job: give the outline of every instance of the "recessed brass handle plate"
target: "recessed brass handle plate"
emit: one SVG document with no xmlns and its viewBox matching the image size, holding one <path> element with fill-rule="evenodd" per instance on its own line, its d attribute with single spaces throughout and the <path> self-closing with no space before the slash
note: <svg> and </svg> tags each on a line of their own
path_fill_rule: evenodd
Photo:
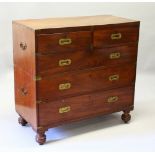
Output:
<svg viewBox="0 0 155 155">
<path fill-rule="evenodd" d="M 122 34 L 120 33 L 115 33 L 111 34 L 111 39 L 114 40 L 118 40 L 122 38 Z"/>
<path fill-rule="evenodd" d="M 110 54 L 109 57 L 111 59 L 119 59 L 121 55 L 120 52 L 114 52 Z"/>
<path fill-rule="evenodd" d="M 120 75 L 117 74 L 109 76 L 109 81 L 114 81 L 119 80 L 119 76 Z"/>
<path fill-rule="evenodd" d="M 59 90 L 66 90 L 71 88 L 71 83 L 62 83 L 64 84 L 59 84 Z"/>
<path fill-rule="evenodd" d="M 71 64 L 71 59 L 61 59 L 63 60 L 59 60 L 59 65 L 60 67 L 65 66 L 67 66 Z"/>
<path fill-rule="evenodd" d="M 60 46 L 64 45 L 68 45 L 72 43 L 72 42 L 71 38 L 63 38 L 59 39 L 59 45 L 62 45 Z"/>
<path fill-rule="evenodd" d="M 60 114 L 69 112 L 71 109 L 71 107 L 69 106 L 65 106 L 67 107 L 63 107 L 59 108 L 59 112 Z"/>
<path fill-rule="evenodd" d="M 107 101 L 108 103 L 112 103 L 118 101 L 119 97 L 117 96 L 110 96 Z"/>
</svg>

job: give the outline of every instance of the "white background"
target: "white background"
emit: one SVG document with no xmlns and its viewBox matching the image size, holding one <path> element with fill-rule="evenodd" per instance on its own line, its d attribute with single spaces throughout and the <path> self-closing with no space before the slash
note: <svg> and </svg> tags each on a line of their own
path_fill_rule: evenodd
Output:
<svg viewBox="0 0 155 155">
<path fill-rule="evenodd" d="M 155 151 L 155 75 L 155 52 L 154 48 L 155 42 L 155 3 L 0 3 L 0 79 L 0 134 L 0 151 L 17 150 L 28 151 L 32 150 L 57 151 Z M 18 125 L 17 120 L 18 116 L 15 112 L 14 107 L 14 85 L 13 81 L 12 34 L 12 20 L 20 19 L 37 18 L 62 17 L 67 16 L 103 15 L 103 14 L 110 14 L 133 19 L 141 21 L 140 32 L 139 48 L 137 72 L 137 76 L 135 100 L 135 109 L 132 113 L 132 119 L 129 125 L 123 124 L 120 119 L 120 113 L 71 124 L 52 129 L 47 132 L 47 138 L 48 144 L 41 146 L 35 143 L 34 138 L 35 134 L 30 127 L 22 127 Z"/>
</svg>

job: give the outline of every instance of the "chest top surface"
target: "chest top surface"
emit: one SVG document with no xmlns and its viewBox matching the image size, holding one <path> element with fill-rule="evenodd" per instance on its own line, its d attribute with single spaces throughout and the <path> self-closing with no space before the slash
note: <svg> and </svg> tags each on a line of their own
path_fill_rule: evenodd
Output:
<svg viewBox="0 0 155 155">
<path fill-rule="evenodd" d="M 36 30 L 52 28 L 62 28 L 69 27 L 86 26 L 104 25 L 113 24 L 117 24 L 126 23 L 137 22 L 139 21 L 124 18 L 120 17 L 118 17 L 110 15 L 98 15 L 96 16 L 92 16 L 76 17 L 72 17 L 56 18 L 38 19 L 34 19 L 20 20 L 16 20 L 12 22 L 18 24 L 19 24 L 27 27 L 31 29 Z"/>
</svg>

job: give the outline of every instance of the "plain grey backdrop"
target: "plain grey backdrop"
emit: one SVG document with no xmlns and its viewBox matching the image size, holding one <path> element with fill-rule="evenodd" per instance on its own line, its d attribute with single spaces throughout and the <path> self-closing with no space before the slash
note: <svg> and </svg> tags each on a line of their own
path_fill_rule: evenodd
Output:
<svg viewBox="0 0 155 155">
<path fill-rule="evenodd" d="M 15 150 L 41 150 L 48 151 L 46 150 L 65 151 L 155 151 L 155 83 L 155 3 L 0 3 L 0 79 L 0 131 L 1 135 L 0 146 L 0 151 Z M 136 87 L 135 104 L 135 109 L 132 113 L 132 120 L 130 124 L 126 125 L 122 124 L 120 120 L 120 115 L 113 115 L 87 121 L 80 123 L 68 125 L 50 130 L 47 132 L 50 142 L 42 147 L 39 147 L 34 140 L 35 133 L 29 127 L 23 128 L 17 124 L 17 115 L 14 109 L 14 98 L 13 63 L 12 30 L 12 20 L 21 19 L 43 18 L 73 16 L 103 15 L 104 14 L 110 14 L 127 18 L 129 18 L 141 21 L 140 28 L 140 33 L 138 58 Z"/>
</svg>

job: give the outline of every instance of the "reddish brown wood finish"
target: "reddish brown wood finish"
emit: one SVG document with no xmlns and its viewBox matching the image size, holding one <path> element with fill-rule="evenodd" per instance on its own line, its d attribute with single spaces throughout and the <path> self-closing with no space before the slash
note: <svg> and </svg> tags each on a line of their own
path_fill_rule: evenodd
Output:
<svg viewBox="0 0 155 155">
<path fill-rule="evenodd" d="M 95 69 L 76 72 L 71 73 L 64 73 L 59 75 L 59 74 L 52 77 L 43 77 L 42 80 L 38 81 L 37 84 L 37 89 L 38 99 L 36 100 L 46 101 L 50 101 L 62 98 L 63 97 L 68 97 L 79 94 L 83 94 L 91 92 L 98 90 L 104 90 L 109 89 L 126 86 L 134 84 L 135 76 L 135 65 L 129 65 L 131 66 L 126 66 L 110 68 L 105 69 L 101 67 L 102 68 L 97 68 Z M 66 90 L 59 90 L 59 84 L 65 83 L 69 83 L 67 82 L 71 83 L 71 88 Z M 110 81 L 109 78 L 111 75 L 115 75 L 118 74 L 119 76 L 119 80 Z"/>
<path fill-rule="evenodd" d="M 15 97 L 16 109 L 17 113 L 29 123 L 30 123 L 35 131 L 37 128 L 37 113 L 36 108 L 37 110 L 36 99 L 36 84 L 34 80 L 35 74 L 35 33 L 32 31 L 22 26 L 15 23 L 13 23 L 13 45 L 14 67 L 14 71 L 15 91 Z M 26 43 L 26 48 L 24 49 L 20 46 L 21 42 L 24 46 Z"/>
<path fill-rule="evenodd" d="M 46 128 L 40 127 L 37 128 L 36 142 L 37 142 L 41 145 L 43 145 L 46 141 L 46 135 L 45 134 Z"/>
<path fill-rule="evenodd" d="M 18 123 L 22 125 L 22 126 L 26 126 L 27 122 L 25 119 L 20 116 L 18 119 Z"/>
<path fill-rule="evenodd" d="M 49 103 L 40 103 L 39 106 L 39 125 L 41 126 L 45 126 L 45 127 L 51 124 L 61 124 L 67 122 L 69 122 L 75 119 L 80 119 L 80 118 L 84 119 L 86 117 L 90 117 L 99 114 L 109 113 L 117 111 L 125 110 L 127 107 L 131 107 L 133 104 L 133 87 L 125 87 L 127 88 L 113 89 L 115 90 L 102 91 L 90 94 L 73 97 L 64 99 Z M 63 113 L 59 113 L 59 108 L 64 107 L 66 106 L 70 106 L 71 110 L 69 112 Z M 118 96 L 118 101 L 112 103 L 108 103 L 108 98 L 112 96 Z"/>
<path fill-rule="evenodd" d="M 125 43 L 136 42 L 138 41 L 139 27 L 137 26 L 126 26 L 122 27 L 121 25 L 115 25 L 110 27 L 102 29 L 98 30 L 100 29 L 94 31 L 94 46 L 95 48 L 99 48 L 109 46 L 123 44 Z M 121 38 L 119 39 L 111 39 L 111 35 L 114 34 L 119 34 L 117 33 L 121 33 Z"/>
<path fill-rule="evenodd" d="M 17 21 L 13 22 L 13 42 L 14 64 L 15 90 L 15 96 L 16 112 L 20 115 L 19 122 L 22 125 L 30 124 L 37 133 L 36 140 L 39 144 L 44 144 L 46 140 L 45 132 L 48 128 L 57 126 L 62 124 L 81 120 L 120 111 L 123 111 L 122 119 L 126 124 L 131 118 L 130 111 L 133 110 L 134 104 L 134 96 L 136 69 L 139 29 L 139 22 L 122 18 L 111 16 L 96 16 L 96 17 L 69 19 L 68 18 L 60 19 L 31 20 Z M 71 40 L 71 44 L 65 45 L 59 45 L 59 39 L 70 38 Z M 67 83 L 71 83 L 71 89 L 59 90 L 59 84 Z M 64 60 L 66 59 L 70 59 L 72 64 L 64 66 L 59 66 L 59 60 Z M 110 59 L 109 57 L 111 53 L 116 53 L 120 52 L 120 58 L 116 59 Z M 119 80 L 110 81 L 108 77 L 112 75 L 119 75 Z M 111 39 L 111 34 L 121 34 L 120 39 Z M 70 108 L 68 112 L 61 113 L 60 108 L 66 107 Z M 114 97 L 115 101 L 111 102 L 108 101 L 109 97 Z"/>
<path fill-rule="evenodd" d="M 89 68 L 103 66 L 109 66 L 107 67 L 114 66 L 118 66 L 122 64 L 125 64 L 132 63 L 136 62 L 137 54 L 137 44 L 130 44 L 128 45 L 115 47 L 111 47 L 107 48 L 97 49 L 93 51 L 79 51 L 69 52 L 61 54 L 37 54 L 37 58 L 36 56 L 37 62 L 37 74 L 41 75 L 42 76 L 46 76 L 51 75 L 57 73 L 62 73 L 68 71 L 76 70 L 85 68 Z M 62 60 L 67 60 L 65 59 L 70 59 L 72 64 L 64 66 L 59 66 L 59 61 Z M 110 59 L 110 54 L 115 53 L 115 52 L 119 52 L 120 54 L 120 58 L 112 59 Z"/>
<path fill-rule="evenodd" d="M 124 109 L 122 116 L 121 117 L 124 122 L 124 123 L 128 123 L 129 122 L 131 118 L 130 111 L 129 109 L 125 110 Z"/>
<path fill-rule="evenodd" d="M 90 49 L 91 41 L 91 32 L 89 31 L 80 31 L 78 32 L 57 33 L 51 34 L 41 34 L 37 36 L 38 46 L 38 50 L 36 51 L 43 53 L 53 53 L 66 52 L 71 51 L 75 52 L 77 50 L 86 49 Z M 64 38 L 68 38 L 71 39 L 72 43 L 67 45 L 59 45 L 59 40 Z"/>
</svg>

